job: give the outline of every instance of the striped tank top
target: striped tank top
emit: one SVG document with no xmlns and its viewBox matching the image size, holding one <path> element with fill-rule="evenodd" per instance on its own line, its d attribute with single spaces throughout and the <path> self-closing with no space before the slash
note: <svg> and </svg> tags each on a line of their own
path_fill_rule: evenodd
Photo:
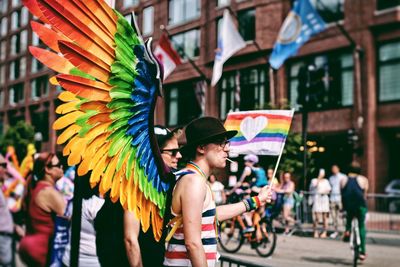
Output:
<svg viewBox="0 0 400 267">
<path fill-rule="evenodd" d="M 209 205 L 203 209 L 202 214 L 202 222 L 201 237 L 204 250 L 206 255 L 208 267 L 214 267 L 216 263 L 219 256 L 217 253 L 217 241 L 215 225 L 216 207 L 215 202 L 211 199 Z M 183 224 L 176 231 L 169 242 L 166 251 L 164 261 L 164 266 L 192 266 L 189 258 L 187 252 L 184 242 Z"/>
</svg>

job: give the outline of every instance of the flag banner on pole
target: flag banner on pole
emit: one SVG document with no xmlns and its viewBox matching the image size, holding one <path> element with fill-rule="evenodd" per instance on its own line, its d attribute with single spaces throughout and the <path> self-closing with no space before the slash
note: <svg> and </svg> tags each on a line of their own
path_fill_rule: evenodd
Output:
<svg viewBox="0 0 400 267">
<path fill-rule="evenodd" d="M 310 3 L 309 0 L 296 0 L 294 4 L 293 8 L 288 15 L 283 24 L 278 35 L 278 38 L 274 46 L 273 51 L 270 57 L 269 62 L 274 69 L 278 69 L 284 62 L 289 57 L 297 53 L 298 49 L 311 38 L 311 36 L 323 31 L 326 27 L 325 23 L 318 13 Z"/>
<path fill-rule="evenodd" d="M 163 76 L 164 81 L 173 71 L 178 65 L 182 64 L 181 58 L 174 48 L 172 46 L 166 34 L 162 34 L 158 44 L 155 49 L 153 53 L 161 62 L 163 66 L 164 78 Z"/>
<path fill-rule="evenodd" d="M 201 80 L 201 81 L 196 82 L 195 87 L 195 92 L 196 98 L 199 104 L 199 106 L 201 109 L 202 115 L 206 114 L 205 113 L 206 95 L 207 83 L 205 80 Z"/>
<path fill-rule="evenodd" d="M 213 73 L 211 85 L 215 86 L 221 77 L 223 70 L 223 64 L 234 54 L 246 46 L 246 43 L 241 36 L 232 20 L 228 10 L 225 8 L 223 15 L 221 29 L 219 33 L 218 40 L 218 46 L 216 52 L 213 70 Z"/>
<path fill-rule="evenodd" d="M 284 144 L 289 131 L 294 111 L 295 110 L 258 110 L 256 111 L 252 111 L 234 112 L 228 113 L 225 123 L 225 128 L 228 130 L 237 130 L 238 134 L 231 139 L 230 153 L 239 154 L 275 155 L 274 156 L 279 155 Z"/>
</svg>

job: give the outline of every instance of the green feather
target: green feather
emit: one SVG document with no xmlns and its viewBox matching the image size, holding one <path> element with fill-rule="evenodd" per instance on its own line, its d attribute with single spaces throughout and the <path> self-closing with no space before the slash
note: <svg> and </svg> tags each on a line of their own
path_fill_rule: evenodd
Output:
<svg viewBox="0 0 400 267">
<path fill-rule="evenodd" d="M 133 106 L 133 102 L 129 99 L 113 99 L 109 104 L 108 102 L 107 107 L 114 110 L 116 109 L 125 108 L 129 109 Z"/>
<path fill-rule="evenodd" d="M 125 176 L 130 178 L 132 174 L 132 171 L 135 165 L 136 157 L 136 150 L 133 146 L 132 149 L 128 158 L 126 168 L 127 175 Z M 134 179 L 134 178 L 135 177 L 131 178 Z"/>
<path fill-rule="evenodd" d="M 134 137 L 129 136 L 128 138 L 127 136 L 127 142 L 123 149 L 122 150 L 120 154 L 120 156 L 117 163 L 117 167 L 116 168 L 118 172 L 121 168 L 125 160 L 127 155 L 131 150 L 131 144 L 130 144 L 133 138 Z"/>
<path fill-rule="evenodd" d="M 110 94 L 111 98 L 116 99 L 130 99 L 131 95 L 131 92 L 127 91 L 126 89 L 122 89 L 117 87 L 115 87 L 110 90 Z"/>
<path fill-rule="evenodd" d="M 94 77 L 82 71 L 75 67 L 73 68 L 68 72 L 72 75 L 73 75 L 85 78 L 92 80 L 97 80 Z"/>
</svg>

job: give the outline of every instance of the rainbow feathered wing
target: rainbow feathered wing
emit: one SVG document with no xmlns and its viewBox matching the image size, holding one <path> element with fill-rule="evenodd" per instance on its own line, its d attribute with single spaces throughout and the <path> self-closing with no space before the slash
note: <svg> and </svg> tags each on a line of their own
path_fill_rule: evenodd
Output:
<svg viewBox="0 0 400 267">
<path fill-rule="evenodd" d="M 53 128 L 62 131 L 57 140 L 57 144 L 65 144 L 63 154 L 68 157 L 68 165 L 78 165 L 77 171 L 80 176 L 90 172 L 90 181 L 92 186 L 99 184 L 100 193 L 109 192 L 113 201 L 119 200 L 125 209 L 132 210 L 141 221 L 142 228 L 145 232 L 152 225 L 154 235 L 157 240 L 161 237 L 167 189 L 163 165 L 153 133 L 153 116 L 156 99 L 161 87 L 159 67 L 151 52 L 149 42 L 144 43 L 135 26 L 131 26 L 126 19 L 101 0 L 80 1 L 76 0 L 25 0 L 24 4 L 42 23 L 31 21 L 32 29 L 51 50 L 29 47 L 30 51 L 39 61 L 59 73 L 49 81 L 60 85 L 66 90 L 60 93 L 59 98 L 64 103 L 57 107 L 56 112 L 61 115 L 54 123 Z"/>
</svg>

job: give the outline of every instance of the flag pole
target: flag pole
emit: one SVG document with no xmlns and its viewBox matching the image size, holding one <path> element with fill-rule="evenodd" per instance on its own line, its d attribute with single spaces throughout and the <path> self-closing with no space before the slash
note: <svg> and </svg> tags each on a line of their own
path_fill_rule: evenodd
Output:
<svg viewBox="0 0 400 267">
<path fill-rule="evenodd" d="M 283 150 L 285 146 L 288 134 L 285 138 L 285 139 L 281 148 L 281 150 L 276 164 L 274 170 L 273 174 L 270 181 L 269 180 L 269 185 L 268 185 L 271 190 L 272 188 L 273 180 L 275 176 L 281 159 L 283 152 Z M 293 119 L 294 109 L 291 109 L 291 115 L 293 121 Z M 289 135 L 290 127 L 289 129 L 288 133 Z"/>
</svg>

